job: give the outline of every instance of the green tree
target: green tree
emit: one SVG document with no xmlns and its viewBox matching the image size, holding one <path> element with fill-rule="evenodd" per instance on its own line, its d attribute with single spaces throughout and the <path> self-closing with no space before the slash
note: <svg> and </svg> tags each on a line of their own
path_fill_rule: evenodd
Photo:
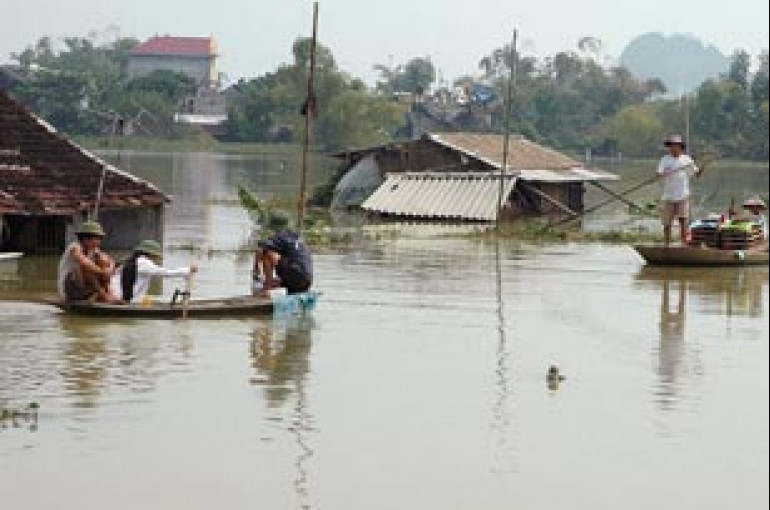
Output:
<svg viewBox="0 0 770 510">
<path fill-rule="evenodd" d="M 736 50 L 732 56 L 729 70 L 726 77 L 731 81 L 737 84 L 744 89 L 749 89 L 749 83 L 751 63 L 751 57 L 749 53 L 744 50 Z"/>
<path fill-rule="evenodd" d="M 380 74 L 376 89 L 382 93 L 389 95 L 400 93 L 414 93 L 420 91 L 427 91 L 435 82 L 437 77 L 437 73 L 434 65 L 429 57 L 418 57 L 412 59 L 404 65 L 395 67 L 391 67 L 382 65 L 375 65 L 374 69 Z"/>
<path fill-rule="evenodd" d="M 605 121 L 599 133 L 603 140 L 611 140 L 623 154 L 633 157 L 647 157 L 659 151 L 661 136 L 664 131 L 664 126 L 657 113 L 652 105 L 632 105 L 625 108 Z"/>
</svg>

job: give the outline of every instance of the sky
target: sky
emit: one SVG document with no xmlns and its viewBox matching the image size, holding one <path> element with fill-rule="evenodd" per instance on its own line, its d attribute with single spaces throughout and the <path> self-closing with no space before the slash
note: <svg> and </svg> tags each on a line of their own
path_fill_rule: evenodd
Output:
<svg viewBox="0 0 770 510">
<path fill-rule="evenodd" d="M 543 57 L 575 46 L 582 36 L 595 36 L 603 41 L 606 55 L 618 57 L 626 43 L 639 34 L 652 31 L 693 34 L 727 54 L 740 47 L 755 55 L 768 45 L 768 0 L 736 0 L 706 3 L 701 0 L 646 0 L 642 2 L 622 2 L 618 0 L 541 0 L 537 1 L 485 0 L 454 2 L 448 0 L 320 0 L 319 39 L 332 50 L 341 68 L 372 83 L 375 77 L 373 64 L 403 63 L 416 56 L 430 56 L 446 80 L 476 72 L 479 59 L 511 40 L 512 29 L 518 29 L 522 53 Z M 67 36 L 85 36 L 90 32 L 114 34 L 117 26 L 121 35 L 143 39 L 156 34 L 195 36 L 215 35 L 221 52 L 219 67 L 231 80 L 262 74 L 291 59 L 290 48 L 294 38 L 311 33 L 312 2 L 308 0 L 136 0 L 115 2 L 102 0 L 0 0 L 14 5 L 0 17 L 0 62 L 8 62 L 10 53 L 21 50 L 45 34 L 57 40 Z"/>
</svg>

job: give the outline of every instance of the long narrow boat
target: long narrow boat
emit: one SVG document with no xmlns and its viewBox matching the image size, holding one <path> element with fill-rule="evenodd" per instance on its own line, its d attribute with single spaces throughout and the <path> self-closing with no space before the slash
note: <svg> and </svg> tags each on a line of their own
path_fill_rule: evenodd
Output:
<svg viewBox="0 0 770 510">
<path fill-rule="evenodd" d="M 0 261 L 15 260 L 20 258 L 24 255 L 23 254 L 18 252 L 0 252 Z"/>
<path fill-rule="evenodd" d="M 770 264 L 770 258 L 767 246 L 746 250 L 727 250 L 703 247 L 673 247 L 636 245 L 635 249 L 649 266 L 728 266 L 735 267 L 739 266 L 766 265 Z"/>
<path fill-rule="evenodd" d="M 214 318 L 268 316 L 278 313 L 302 310 L 312 310 L 316 305 L 320 294 L 312 292 L 271 298 L 244 296 L 217 299 L 191 300 L 187 307 L 187 316 L 191 318 Z M 66 313 L 78 315 L 119 318 L 158 319 L 168 319 L 183 318 L 184 308 L 180 301 L 176 304 L 168 303 L 134 304 L 124 305 L 88 302 L 63 302 L 59 300 L 46 301 Z"/>
</svg>

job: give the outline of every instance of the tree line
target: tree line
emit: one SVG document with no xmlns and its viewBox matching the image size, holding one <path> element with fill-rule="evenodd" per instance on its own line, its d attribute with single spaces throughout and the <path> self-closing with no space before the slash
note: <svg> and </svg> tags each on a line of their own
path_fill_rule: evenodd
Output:
<svg viewBox="0 0 770 510">
<path fill-rule="evenodd" d="M 501 133 L 505 122 L 504 99 L 510 68 L 515 61 L 517 69 L 511 123 L 514 132 L 561 150 L 646 157 L 657 155 L 663 133 L 684 132 L 687 118 L 695 150 L 716 150 L 724 157 L 758 160 L 768 160 L 768 51 L 759 54 L 753 67 L 751 55 L 741 50 L 733 55 L 730 68 L 722 77 L 706 81 L 688 98 L 671 97 L 660 79 L 639 79 L 625 69 L 602 62 L 600 40 L 589 37 L 580 40 L 577 47 L 542 59 L 514 52 L 510 46 L 500 47 L 478 61 L 478 71 L 451 84 L 442 83 L 429 57 L 417 57 L 401 65 L 375 65 L 379 78 L 374 88 L 339 68 L 330 49 L 319 44 L 314 105 L 314 143 L 326 150 L 379 143 L 393 138 L 405 122 L 411 96 L 447 92 L 474 82 L 494 90 L 497 99 L 478 107 L 490 120 L 490 130 Z M 125 74 L 129 51 L 139 43 L 135 38 L 120 38 L 101 44 L 90 37 L 65 38 L 63 48 L 56 50 L 48 37 L 12 56 L 24 79 L 12 87 L 12 93 L 57 127 L 71 134 L 98 134 L 115 129 L 116 119 L 133 120 L 149 134 L 183 137 L 184 133 L 171 119 L 185 97 L 195 92 L 195 82 L 184 75 L 161 70 L 135 79 Z M 224 92 L 228 99 L 228 119 L 222 136 L 229 141 L 254 142 L 299 141 L 310 49 L 309 39 L 299 38 L 291 48 L 292 61 L 262 76 L 238 82 Z"/>
</svg>

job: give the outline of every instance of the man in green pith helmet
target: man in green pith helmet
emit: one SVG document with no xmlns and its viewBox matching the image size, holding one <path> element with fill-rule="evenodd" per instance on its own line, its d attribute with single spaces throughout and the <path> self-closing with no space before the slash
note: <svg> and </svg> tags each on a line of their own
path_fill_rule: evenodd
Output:
<svg viewBox="0 0 770 510">
<path fill-rule="evenodd" d="M 143 240 L 135 249 L 132 254 L 121 266 L 112 279 L 113 292 L 121 297 L 125 303 L 140 302 L 145 299 L 153 278 L 163 278 L 186 277 L 198 270 L 197 265 L 173 269 L 166 268 L 161 265 L 163 254 L 162 246 L 155 240 Z"/>
<path fill-rule="evenodd" d="M 115 264 L 111 257 L 99 250 L 105 233 L 101 225 L 94 221 L 86 221 L 76 231 L 77 240 L 71 243 L 66 249 L 60 260 L 58 275 L 58 294 L 64 301 L 80 301 L 93 300 L 101 302 L 116 302 L 120 299 L 110 291 L 110 280 L 115 270 Z"/>
</svg>

